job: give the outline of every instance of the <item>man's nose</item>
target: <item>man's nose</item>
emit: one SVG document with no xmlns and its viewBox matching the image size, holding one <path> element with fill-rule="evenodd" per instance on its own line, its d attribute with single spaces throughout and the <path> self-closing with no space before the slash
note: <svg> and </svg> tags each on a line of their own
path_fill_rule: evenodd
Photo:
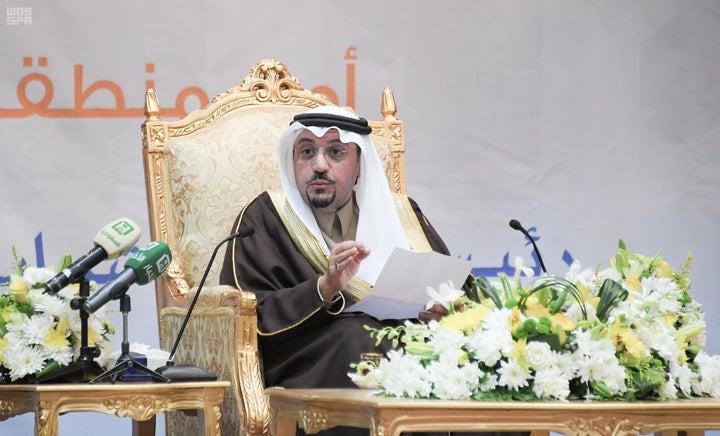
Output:
<svg viewBox="0 0 720 436">
<path fill-rule="evenodd" d="M 329 168 L 329 164 L 328 159 L 321 148 L 316 155 L 313 161 L 313 167 L 316 171 L 320 172 L 325 172 Z M 322 171 L 318 171 L 318 168 L 323 170 Z"/>
</svg>

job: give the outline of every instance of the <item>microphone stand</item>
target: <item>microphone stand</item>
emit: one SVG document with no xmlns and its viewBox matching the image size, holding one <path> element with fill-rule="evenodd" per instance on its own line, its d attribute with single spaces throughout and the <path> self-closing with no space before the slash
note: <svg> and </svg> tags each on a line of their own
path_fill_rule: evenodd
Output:
<svg viewBox="0 0 720 436">
<path fill-rule="evenodd" d="M 145 366 L 131 357 L 129 350 L 128 333 L 128 315 L 131 309 L 130 295 L 124 294 L 120 297 L 120 309 L 123 315 L 123 340 L 121 346 L 121 353 L 116 362 L 116 366 L 91 380 L 90 381 L 91 384 L 108 379 L 113 383 L 117 380 L 118 374 L 127 369 L 134 369 L 150 376 L 154 379 L 165 382 L 171 381 L 162 375 Z"/>
<path fill-rule="evenodd" d="M 250 227 L 246 227 L 220 241 L 216 246 L 213 252 L 198 286 L 179 331 L 177 337 L 165 366 L 158 368 L 156 371 L 172 381 L 212 381 L 217 380 L 217 376 L 203 369 L 193 365 L 187 364 L 175 365 L 173 361 L 181 339 L 204 284 L 214 260 L 220 247 L 227 242 L 235 238 L 248 236 L 254 233 L 254 228 Z"/>
<path fill-rule="evenodd" d="M 538 261 L 543 272 L 547 275 L 547 271 L 546 268 L 534 239 L 525 228 L 521 225 L 519 221 L 515 219 L 511 219 L 509 223 L 510 227 L 521 232 L 529 241 L 532 245 Z"/>
<path fill-rule="evenodd" d="M 90 294 L 90 287 L 89 282 L 83 274 L 77 281 L 79 285 L 79 295 L 71 300 L 70 307 L 74 310 L 78 310 L 81 322 L 81 340 L 80 355 L 76 361 L 68 366 L 57 370 L 35 381 L 38 384 L 54 380 L 67 375 L 80 373 L 80 381 L 85 381 L 85 375 L 88 373 L 94 375 L 99 375 L 104 371 L 94 359 L 99 355 L 99 350 L 95 347 L 88 347 L 88 322 L 89 314 L 82 309 L 83 304 Z"/>
</svg>

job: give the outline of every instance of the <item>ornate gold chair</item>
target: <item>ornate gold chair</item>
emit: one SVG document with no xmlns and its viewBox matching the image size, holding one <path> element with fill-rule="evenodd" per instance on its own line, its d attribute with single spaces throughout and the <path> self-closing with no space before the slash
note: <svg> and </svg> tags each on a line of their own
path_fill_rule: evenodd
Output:
<svg viewBox="0 0 720 436">
<path fill-rule="evenodd" d="M 146 92 L 146 119 L 142 127 L 143 154 L 151 238 L 168 242 L 173 254 L 172 264 L 156 283 L 156 292 L 161 348 L 170 351 L 193 295 L 216 244 L 228 235 L 234 220 L 244 204 L 266 189 L 280 189 L 275 151 L 278 139 L 294 116 L 316 106 L 332 104 L 322 96 L 304 89 L 283 63 L 266 58 L 254 65 L 240 84 L 213 98 L 204 108 L 194 111 L 179 121 L 161 121 L 162 110 L 152 88 Z M 174 362 L 197 365 L 230 382 L 233 387 L 226 393 L 222 413 L 222 434 L 269 434 L 269 413 L 264 389 L 257 343 L 256 301 L 251 289 L 241 290 L 217 284 L 225 249 L 224 245 L 213 264 L 177 352 Z M 387 87 L 382 93 L 381 107 L 382 121 L 371 121 L 373 139 L 385 164 L 392 191 L 406 193 L 403 124 L 395 117 L 396 109 L 392 91 Z M 183 413 L 174 412 L 167 415 L 166 434 L 199 434 L 196 420 Z"/>
</svg>

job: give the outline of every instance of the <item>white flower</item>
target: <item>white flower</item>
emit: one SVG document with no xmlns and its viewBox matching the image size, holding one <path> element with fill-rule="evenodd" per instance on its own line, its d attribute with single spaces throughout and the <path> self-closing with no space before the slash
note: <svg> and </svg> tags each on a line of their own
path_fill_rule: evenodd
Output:
<svg viewBox="0 0 720 436">
<path fill-rule="evenodd" d="M 430 299 L 425 308 L 428 309 L 437 303 L 443 305 L 446 309 L 450 309 L 455 301 L 465 294 L 463 290 L 456 289 L 452 281 L 447 282 L 440 285 L 437 291 L 431 287 L 426 287 L 427 294 Z"/>
<path fill-rule="evenodd" d="M 439 330 L 434 337 L 429 341 L 433 346 L 433 350 L 436 354 L 441 355 L 449 350 L 450 351 L 454 351 L 458 350 L 467 342 L 467 338 L 462 333 L 452 330 Z"/>
<path fill-rule="evenodd" d="M 692 383 L 696 376 L 688 365 L 680 365 L 673 361 L 669 362 L 669 372 L 671 379 L 668 384 L 676 385 L 677 387 L 683 395 L 688 396 L 692 394 Z"/>
<path fill-rule="evenodd" d="M 504 331 L 508 330 L 509 326 L 509 321 L 512 311 L 508 309 L 503 308 L 501 309 L 494 310 L 487 315 L 483 320 L 482 324 L 484 329 L 491 330 L 500 331 Z"/>
<path fill-rule="evenodd" d="M 578 260 L 574 260 L 564 278 L 569 281 L 574 283 L 578 283 L 583 285 L 590 286 L 594 278 L 594 274 L 592 269 L 588 268 L 583 270 L 581 264 Z"/>
<path fill-rule="evenodd" d="M 68 312 L 69 306 L 68 302 L 56 296 L 44 293 L 41 289 L 33 289 L 28 294 L 28 299 L 32 304 L 36 311 L 42 312 L 51 316 L 58 317 Z"/>
<path fill-rule="evenodd" d="M 46 357 L 41 348 L 35 347 L 29 347 L 19 342 L 11 344 L 9 342 L 4 352 L 4 365 L 10 369 L 10 378 L 14 381 L 37 372 L 43 369 L 45 365 L 45 361 Z"/>
<path fill-rule="evenodd" d="M 516 277 L 519 277 L 520 273 L 524 273 L 526 277 L 530 278 L 534 277 L 534 271 L 531 267 L 526 267 L 523 258 L 518 256 L 514 259 L 514 264 L 516 271 Z"/>
<path fill-rule="evenodd" d="M 513 339 L 509 330 L 482 330 L 478 329 L 470 336 L 467 345 L 469 351 L 473 353 L 476 359 L 487 367 L 492 367 L 506 355 L 511 352 L 513 344 Z"/>
<path fill-rule="evenodd" d="M 40 313 L 34 315 L 29 318 L 27 323 L 22 326 L 21 330 L 26 339 L 29 344 L 33 344 L 42 345 L 48 332 L 55 324 L 55 319 L 49 314 Z"/>
<path fill-rule="evenodd" d="M 41 286 L 56 275 L 56 273 L 46 268 L 40 268 L 33 266 L 27 266 L 23 273 L 23 279 L 30 287 Z"/>
<path fill-rule="evenodd" d="M 555 361 L 551 348 L 546 342 L 534 341 L 527 344 L 525 348 L 525 356 L 531 368 L 538 370 L 548 369 Z"/>
<path fill-rule="evenodd" d="M 500 367 L 497 371 L 499 375 L 499 385 L 504 386 L 512 390 L 517 390 L 528 385 L 528 381 L 531 377 L 529 370 L 518 363 L 516 359 L 511 358 L 506 361 L 502 361 Z"/>
<path fill-rule="evenodd" d="M 454 361 L 445 359 L 441 359 L 430 363 L 426 368 L 430 382 L 433 384 L 433 394 L 440 399 L 456 400 L 465 399 L 469 399 L 472 393 L 465 377 L 466 375 L 457 364 L 457 360 Z"/>
<path fill-rule="evenodd" d="M 550 367 L 536 372 L 532 388 L 534 393 L 540 398 L 554 398 L 560 400 L 566 400 L 570 394 L 569 384 L 569 380 L 564 376 L 562 371 L 558 368 Z"/>
<path fill-rule="evenodd" d="M 388 360 L 382 360 L 379 367 L 383 374 L 389 375 L 380 379 L 380 386 L 386 391 L 392 395 L 400 397 L 420 398 L 429 396 L 432 391 L 432 386 L 426 370 L 420 362 L 419 359 L 414 356 L 406 354 L 401 351 L 392 350 L 388 354 Z"/>
<path fill-rule="evenodd" d="M 715 398 L 720 397 L 720 356 L 715 355 L 711 356 L 702 351 L 696 356 L 695 362 L 698 364 L 698 377 L 693 384 L 693 391 L 699 395 L 707 394 Z"/>
</svg>

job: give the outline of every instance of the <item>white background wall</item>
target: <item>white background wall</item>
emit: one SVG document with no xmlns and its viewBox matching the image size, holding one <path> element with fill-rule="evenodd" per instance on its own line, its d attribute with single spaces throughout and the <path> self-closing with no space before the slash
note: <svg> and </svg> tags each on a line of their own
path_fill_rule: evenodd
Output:
<svg viewBox="0 0 720 436">
<path fill-rule="evenodd" d="M 283 61 L 306 88 L 330 87 L 341 105 L 353 104 L 359 113 L 378 119 L 381 89 L 391 85 L 406 129 L 409 190 L 457 256 L 472 256 L 474 268 L 498 269 L 505 255 L 531 257 L 523 237 L 506 225 L 511 217 L 536 230 L 544 260 L 551 273 L 566 272 L 565 251 L 588 267 L 611 258 L 621 237 L 632 250 L 649 255 L 661 251 L 673 266 L 680 266 L 689 250 L 694 255 L 693 292 L 708 314 L 708 351 L 720 353 L 718 285 L 715 280 L 720 210 L 720 3 L 712 0 L 596 1 L 377 0 L 348 2 L 323 0 L 226 3 L 203 1 L 184 6 L 172 1 L 124 2 L 2 0 L 0 31 L 0 199 L 3 209 L 0 231 L 0 275 L 7 275 L 13 245 L 32 263 L 36 263 L 36 240 L 40 234 L 45 262 L 53 265 L 65 252 L 77 257 L 89 251 L 93 235 L 116 217 L 130 216 L 145 230 L 138 247 L 149 242 L 140 135 L 146 81 L 154 82 L 162 107 L 175 107 L 175 97 L 186 87 L 199 87 L 210 97 L 238 83 L 259 59 L 270 57 Z M 132 288 L 130 341 L 159 346 L 152 285 Z M 106 436 L 129 434 L 130 421 L 90 413 L 64 415 L 59 422 L 61 435 L 101 432 Z M 114 82 L 134 114 L 122 113 L 109 92 L 100 90 L 79 107 L 73 96 L 99 81 Z M 27 415 L 0 422 L 0 434 L 32 434 L 32 417 Z M 22 105 L 22 95 L 37 104 L 50 92 L 31 74 L 43 74 L 53 90 L 45 108 Z M 25 24 L 14 24 L 18 6 L 25 14 Z M 108 261 L 94 270 L 98 275 L 112 271 Z M 82 84 L 73 76 L 76 64 L 82 66 Z M 97 117 L 97 108 L 110 108 L 105 117 Z M 355 70 L 355 80 L 348 80 L 347 69 Z M 199 107 L 191 97 L 185 109 Z"/>
</svg>

